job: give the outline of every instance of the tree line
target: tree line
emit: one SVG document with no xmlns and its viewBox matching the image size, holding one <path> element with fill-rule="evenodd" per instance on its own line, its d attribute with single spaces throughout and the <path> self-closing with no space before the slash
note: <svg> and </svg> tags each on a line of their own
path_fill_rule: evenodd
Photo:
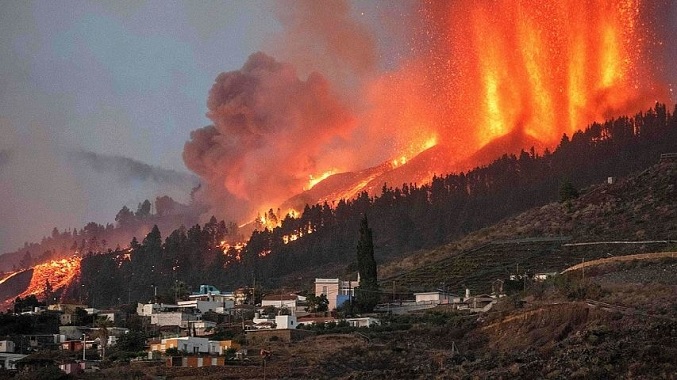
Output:
<svg viewBox="0 0 677 380">
<path fill-rule="evenodd" d="M 353 199 L 306 206 L 300 216 L 275 216 L 281 220 L 279 227 L 255 229 L 242 251 L 232 247 L 224 253 L 218 243 L 238 226 L 213 219 L 207 224 L 173 230 L 163 242 L 156 227 L 140 243 L 134 239 L 129 253 L 117 252 L 102 256 L 92 255 L 83 260 L 83 281 L 89 281 L 88 288 L 100 290 L 101 302 L 112 303 L 119 298 L 133 300 L 153 295 L 152 286 L 160 286 L 166 294 L 176 294 L 179 287 L 195 289 L 200 283 L 209 283 L 225 289 L 256 283 L 272 287 L 280 286 L 283 280 L 296 279 L 307 284 L 318 274 L 355 274 L 359 266 L 355 256 L 362 215 L 368 215 L 374 238 L 374 250 L 377 263 L 395 259 L 417 249 L 434 247 L 528 209 L 559 199 L 563 185 L 573 186 L 574 190 L 605 181 L 607 177 L 623 176 L 656 163 L 661 153 L 677 151 L 677 106 L 671 114 L 663 103 L 631 117 L 621 117 L 593 124 L 571 136 L 565 134 L 554 151 L 536 152 L 533 148 L 515 155 L 506 153 L 490 164 L 465 172 L 433 177 L 429 183 L 421 185 L 406 183 L 394 188 L 384 183 L 380 196 L 371 197 L 365 191 Z"/>
<path fill-rule="evenodd" d="M 184 205 L 167 196 L 156 197 L 153 203 L 148 200 L 139 203 L 135 212 L 125 206 L 116 214 L 115 223 L 100 224 L 93 222 L 88 223 L 80 229 L 76 228 L 60 230 L 55 227 L 49 236 L 44 236 L 39 243 L 34 243 L 25 242 L 23 246 L 15 251 L 3 254 L 3 259 L 0 263 L 0 271 L 14 271 L 28 268 L 34 265 L 75 255 L 83 256 L 91 252 L 105 252 L 117 250 L 128 246 L 131 236 L 137 236 L 147 233 L 155 224 L 164 230 L 172 230 L 182 225 L 191 225 L 198 222 L 201 211 L 200 207 Z"/>
</svg>

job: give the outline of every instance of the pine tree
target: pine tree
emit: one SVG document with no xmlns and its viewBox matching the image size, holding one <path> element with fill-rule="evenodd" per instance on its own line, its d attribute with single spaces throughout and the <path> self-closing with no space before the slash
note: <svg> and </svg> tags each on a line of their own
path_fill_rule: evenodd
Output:
<svg viewBox="0 0 677 380">
<path fill-rule="evenodd" d="M 574 187 L 572 183 L 567 179 L 563 183 L 560 188 L 560 200 L 561 202 L 565 202 L 570 201 L 576 198 L 578 198 L 579 194 L 578 190 Z"/>
<path fill-rule="evenodd" d="M 357 291 L 357 303 L 362 311 L 372 311 L 380 299 L 377 278 L 377 268 L 374 256 L 374 251 L 372 230 L 368 225 L 367 215 L 362 218 L 359 233 L 359 238 L 357 246 L 357 264 L 360 277 L 359 288 Z"/>
</svg>

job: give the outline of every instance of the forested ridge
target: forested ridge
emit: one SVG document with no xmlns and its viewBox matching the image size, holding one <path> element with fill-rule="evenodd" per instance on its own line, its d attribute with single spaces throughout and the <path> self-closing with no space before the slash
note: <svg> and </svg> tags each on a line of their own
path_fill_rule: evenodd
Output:
<svg viewBox="0 0 677 380">
<path fill-rule="evenodd" d="M 561 189 L 568 183 L 579 189 L 646 168 L 658 162 L 661 153 L 677 151 L 677 118 L 674 112 L 668 113 L 665 105 L 657 104 L 654 108 L 631 117 L 624 117 L 594 124 L 570 137 L 565 134 L 553 153 L 547 150 L 540 155 L 532 149 L 517 155 L 504 155 L 489 165 L 477 168 L 465 173 L 434 177 L 428 185 L 405 184 L 395 188 L 384 184 L 381 196 L 370 197 L 364 192 L 352 201 L 340 201 L 334 207 L 327 204 L 307 206 L 300 218 L 286 218 L 277 229 L 254 232 L 243 255 L 242 264 L 231 269 L 231 277 L 242 280 L 253 273 L 262 278 L 274 278 L 310 267 L 325 267 L 340 264 L 344 267 L 355 260 L 355 247 L 360 216 L 368 213 L 375 240 L 377 261 L 383 262 L 417 249 L 434 247 L 528 209 L 559 199 Z M 305 232 L 313 232 L 285 245 L 285 237 Z M 258 252 L 271 252 L 264 257 L 256 258 Z"/>
<path fill-rule="evenodd" d="M 171 231 L 164 241 L 159 229 L 155 228 L 141 242 L 133 241 L 130 250 L 116 250 L 106 254 L 91 254 L 83 260 L 81 280 L 90 302 L 97 306 L 152 297 L 155 285 L 161 295 L 168 297 L 207 282 L 224 289 L 254 284 L 272 287 L 282 286 L 281 278 L 294 274 L 302 274 L 304 282 L 319 274 L 342 274 L 356 270 L 356 246 L 360 221 L 363 215 L 368 215 L 374 238 L 376 261 L 383 263 L 418 249 L 434 247 L 533 207 L 557 200 L 564 185 L 570 184 L 579 189 L 645 168 L 657 162 L 661 153 L 677 152 L 677 107 L 671 114 L 662 103 L 633 117 L 623 117 L 593 124 L 571 136 L 564 135 L 560 143 L 553 151 L 537 152 L 532 149 L 523 151 L 518 155 L 504 155 L 490 164 L 467 172 L 436 176 L 427 184 L 384 185 L 380 196 L 371 197 L 365 192 L 351 200 L 341 200 L 335 204 L 307 205 L 299 217 L 276 215 L 271 209 L 268 216 L 282 219 L 279 227 L 254 231 L 242 251 L 231 248 L 224 254 L 219 243 L 236 232 L 236 226 L 212 219 L 209 223 Z M 80 286 L 73 286 L 72 293 L 80 292 Z"/>
<path fill-rule="evenodd" d="M 115 223 L 100 224 L 95 222 L 89 222 L 79 230 L 76 228 L 61 230 L 55 227 L 48 236 L 44 236 L 39 242 L 25 242 L 23 246 L 15 251 L 3 254 L 0 264 L 0 271 L 19 270 L 52 260 L 73 256 L 81 256 L 91 252 L 104 252 L 118 250 L 128 246 L 132 236 L 138 236 L 147 234 L 155 224 L 164 230 L 171 230 L 182 225 L 191 225 L 199 221 L 200 207 L 184 205 L 175 201 L 170 196 L 161 196 L 156 198 L 154 204 L 147 200 L 138 204 L 136 212 L 125 206 L 115 215 Z"/>
</svg>

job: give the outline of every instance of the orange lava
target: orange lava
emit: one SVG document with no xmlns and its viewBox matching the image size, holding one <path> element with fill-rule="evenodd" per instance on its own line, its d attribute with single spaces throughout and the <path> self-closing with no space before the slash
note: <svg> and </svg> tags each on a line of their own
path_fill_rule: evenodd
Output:
<svg viewBox="0 0 677 380">
<path fill-rule="evenodd" d="M 445 114 L 447 120 L 456 120 L 458 125 L 451 125 L 438 135 L 447 144 L 464 150 L 469 146 L 476 150 L 502 136 L 518 131 L 552 148 L 565 133 L 570 134 L 594 121 L 637 111 L 651 105 L 662 96 L 650 73 L 653 68 L 643 65 L 642 57 L 646 54 L 650 26 L 641 19 L 642 0 L 611 1 L 597 0 L 582 2 L 575 0 L 548 2 L 535 0 L 507 1 L 483 1 L 431 2 L 425 10 L 430 24 L 441 25 L 440 30 L 444 37 L 437 39 L 429 69 L 434 72 L 432 88 L 441 93 L 438 98 L 449 105 Z M 431 65 L 441 61 L 449 61 L 446 65 Z"/>
<path fill-rule="evenodd" d="M 36 265 L 33 269 L 33 275 L 27 289 L 18 296 L 23 297 L 30 295 L 36 295 L 39 299 L 45 297 L 45 285 L 48 280 L 54 292 L 67 286 L 80 274 L 81 257 L 72 257 L 67 259 L 55 260 L 47 263 Z"/>
</svg>

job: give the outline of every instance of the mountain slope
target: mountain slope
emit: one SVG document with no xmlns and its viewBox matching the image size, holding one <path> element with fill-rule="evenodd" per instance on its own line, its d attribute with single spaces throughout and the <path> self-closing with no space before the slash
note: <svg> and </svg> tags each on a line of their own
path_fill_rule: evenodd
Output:
<svg viewBox="0 0 677 380">
<path fill-rule="evenodd" d="M 386 282 L 395 281 L 404 287 L 435 287 L 443 284 L 456 287 L 474 285 L 479 291 L 488 291 L 493 279 L 506 277 L 517 270 L 535 272 L 560 271 L 581 261 L 617 255 L 672 250 L 677 247 L 677 182 L 677 161 L 666 161 L 611 184 L 605 183 L 587 188 L 579 198 L 565 202 L 551 203 L 506 219 L 490 227 L 474 232 L 456 242 L 428 251 L 423 251 L 399 261 L 383 265 L 380 269 L 380 277 Z"/>
</svg>

